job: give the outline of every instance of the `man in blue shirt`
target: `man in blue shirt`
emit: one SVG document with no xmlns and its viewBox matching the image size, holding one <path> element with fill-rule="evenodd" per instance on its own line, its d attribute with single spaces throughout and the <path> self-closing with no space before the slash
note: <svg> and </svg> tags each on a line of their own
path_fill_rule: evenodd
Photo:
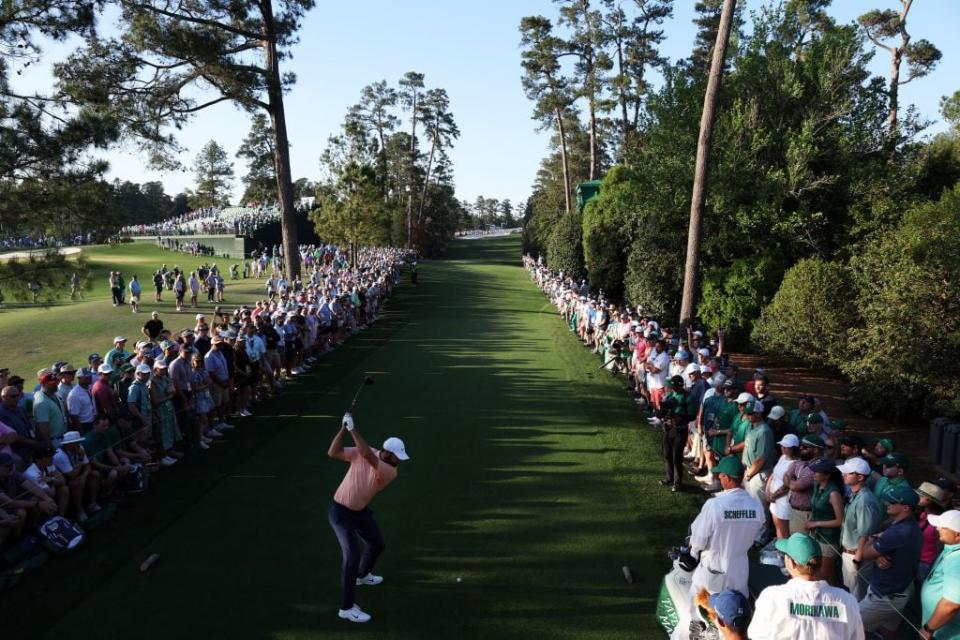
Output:
<svg viewBox="0 0 960 640">
<path fill-rule="evenodd" d="M 17 465 L 21 470 L 31 464 L 34 450 L 42 444 L 36 437 L 32 426 L 23 409 L 19 405 L 22 391 L 18 386 L 8 385 L 2 389 L 2 404 L 0 404 L 0 422 L 13 429 L 16 433 L 16 438 L 10 445 L 12 451 L 20 460 Z"/>
<path fill-rule="evenodd" d="M 229 373 L 227 363 L 222 352 L 224 341 L 220 334 L 215 334 L 211 341 L 211 348 L 204 358 L 204 366 L 210 376 L 213 383 L 211 390 L 214 407 L 210 420 L 213 429 L 220 431 L 234 428 L 226 422 L 228 411 L 230 384 Z"/>
<path fill-rule="evenodd" d="M 897 629 L 902 618 L 902 612 L 913 595 L 917 567 L 924 538 L 915 517 L 920 498 L 908 485 L 898 485 L 886 495 L 887 513 L 891 519 L 891 524 L 871 542 L 866 543 L 855 555 L 856 562 L 876 562 L 869 580 L 870 584 L 866 596 L 859 602 L 865 630 L 868 634 L 877 631 L 889 635 Z"/>
</svg>

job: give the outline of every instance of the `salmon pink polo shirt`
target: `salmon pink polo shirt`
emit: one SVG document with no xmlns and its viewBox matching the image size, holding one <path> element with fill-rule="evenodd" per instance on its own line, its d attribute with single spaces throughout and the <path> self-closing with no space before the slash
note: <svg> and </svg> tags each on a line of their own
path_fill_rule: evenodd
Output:
<svg viewBox="0 0 960 640">
<path fill-rule="evenodd" d="M 343 454 L 348 460 L 350 467 L 334 496 L 334 501 L 347 508 L 354 511 L 362 511 L 371 502 L 375 495 L 383 489 L 397 477 L 397 469 L 379 458 L 379 450 L 371 448 L 377 456 L 377 464 L 376 468 L 370 465 L 355 447 L 348 447 L 343 450 Z"/>
</svg>

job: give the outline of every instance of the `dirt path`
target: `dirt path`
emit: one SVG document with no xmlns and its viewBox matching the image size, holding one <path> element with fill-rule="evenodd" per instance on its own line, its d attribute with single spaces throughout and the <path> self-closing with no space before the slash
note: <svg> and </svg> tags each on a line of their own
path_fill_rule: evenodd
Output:
<svg viewBox="0 0 960 640">
<path fill-rule="evenodd" d="M 928 452 L 928 430 L 925 424 L 909 425 L 882 418 L 867 418 L 855 411 L 846 397 L 847 382 L 838 375 L 809 369 L 798 363 L 779 360 L 767 356 L 743 354 L 731 354 L 732 360 L 740 366 L 742 380 L 747 380 L 754 370 L 759 367 L 766 369 L 774 395 L 788 411 L 795 408 L 799 396 L 809 394 L 820 399 L 823 407 L 831 419 L 842 419 L 846 421 L 848 431 L 863 436 L 869 441 L 882 437 L 892 437 L 899 449 L 909 457 L 911 464 L 908 475 L 914 487 L 926 479 L 932 479 L 945 474 L 935 469 L 930 462 Z"/>
</svg>

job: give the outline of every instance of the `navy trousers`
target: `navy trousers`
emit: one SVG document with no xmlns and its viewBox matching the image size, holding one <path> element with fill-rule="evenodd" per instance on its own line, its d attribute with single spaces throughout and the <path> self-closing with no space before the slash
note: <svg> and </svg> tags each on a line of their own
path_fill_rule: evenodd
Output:
<svg viewBox="0 0 960 640">
<path fill-rule="evenodd" d="M 328 512 L 328 519 L 342 549 L 341 582 L 341 598 L 340 609 L 345 610 L 353 608 L 357 577 L 366 575 L 372 571 L 375 563 L 385 547 L 381 533 L 370 509 L 366 508 L 361 511 L 353 511 L 332 500 Z"/>
</svg>

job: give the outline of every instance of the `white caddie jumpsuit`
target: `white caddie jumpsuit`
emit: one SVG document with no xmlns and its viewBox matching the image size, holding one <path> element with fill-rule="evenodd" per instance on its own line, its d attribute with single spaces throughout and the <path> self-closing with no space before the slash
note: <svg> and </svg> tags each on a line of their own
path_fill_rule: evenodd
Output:
<svg viewBox="0 0 960 640">
<path fill-rule="evenodd" d="M 865 635 L 858 602 L 853 596 L 841 589 L 829 586 L 825 581 L 811 581 L 794 578 L 785 584 L 767 587 L 757 599 L 753 618 L 748 630 L 748 637 L 752 640 L 794 640 L 800 638 L 804 640 L 863 640 Z"/>
</svg>

